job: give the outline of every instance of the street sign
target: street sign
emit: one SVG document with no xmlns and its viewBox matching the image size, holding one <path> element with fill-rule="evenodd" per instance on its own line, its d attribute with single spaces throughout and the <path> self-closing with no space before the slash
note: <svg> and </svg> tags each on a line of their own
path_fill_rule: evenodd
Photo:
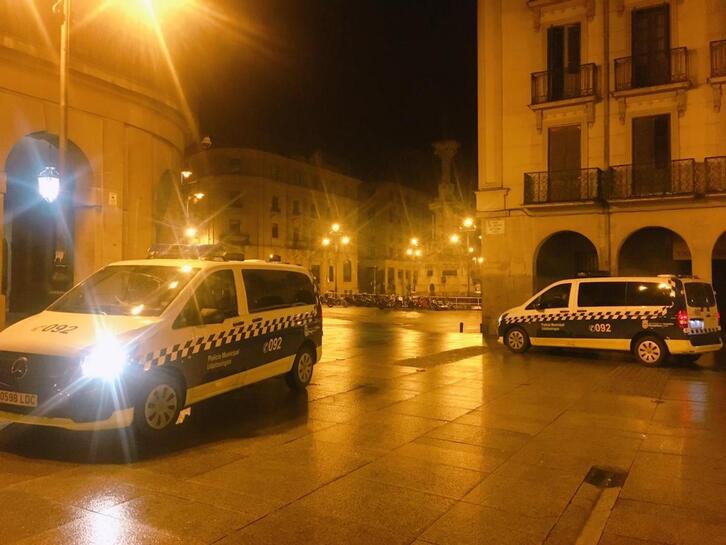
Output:
<svg viewBox="0 0 726 545">
<path fill-rule="evenodd" d="M 497 218 L 495 219 L 487 219 L 485 223 L 485 235 L 500 235 L 505 233 L 505 220 L 501 218 Z"/>
</svg>

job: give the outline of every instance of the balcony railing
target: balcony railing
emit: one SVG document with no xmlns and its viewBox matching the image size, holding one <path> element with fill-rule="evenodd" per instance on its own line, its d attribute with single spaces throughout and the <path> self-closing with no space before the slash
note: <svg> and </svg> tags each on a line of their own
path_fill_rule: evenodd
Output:
<svg viewBox="0 0 726 545">
<path fill-rule="evenodd" d="M 719 157 L 709 157 L 705 159 L 704 164 L 705 191 L 708 193 L 719 193 L 726 192 L 726 156 L 721 156 Z"/>
<path fill-rule="evenodd" d="M 710 43 L 711 65 L 711 78 L 722 77 L 726 77 L 726 40 L 721 40 L 719 41 L 714 41 Z"/>
<path fill-rule="evenodd" d="M 610 168 L 605 186 L 604 197 L 609 200 L 663 196 L 687 195 L 696 193 L 696 164 L 694 159 L 684 159 L 666 162 L 662 164 L 633 164 L 614 166 Z"/>
<path fill-rule="evenodd" d="M 568 99 L 596 96 L 597 66 L 592 63 L 579 66 L 575 71 L 564 70 L 560 71 L 544 71 L 532 73 L 531 78 L 531 101 L 534 105 Z"/>
<path fill-rule="evenodd" d="M 673 49 L 653 52 L 647 54 L 615 59 L 614 63 L 615 73 L 615 91 L 624 91 L 639 88 L 675 83 L 688 82 L 688 56 L 686 46 Z"/>
<path fill-rule="evenodd" d="M 591 201 L 599 198 L 603 172 L 596 168 L 560 171 L 524 173 L 524 204 L 539 204 L 573 202 Z"/>
</svg>

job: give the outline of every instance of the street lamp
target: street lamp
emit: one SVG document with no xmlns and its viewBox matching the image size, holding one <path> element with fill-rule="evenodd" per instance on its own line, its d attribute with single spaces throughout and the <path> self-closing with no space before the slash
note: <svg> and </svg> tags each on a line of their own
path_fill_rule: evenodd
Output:
<svg viewBox="0 0 726 545">
<path fill-rule="evenodd" d="M 40 195 L 46 202 L 51 203 L 55 201 L 59 195 L 60 189 L 60 173 L 55 167 L 45 167 L 38 175 L 37 179 L 38 185 L 38 191 Z"/>
<path fill-rule="evenodd" d="M 343 233 L 340 223 L 336 222 L 330 226 L 330 230 L 327 236 L 323 237 L 321 241 L 323 248 L 328 248 L 333 244 L 335 258 L 334 263 L 334 292 L 337 297 L 338 290 L 338 259 L 340 250 L 340 246 L 348 246 L 351 242 L 351 237 Z"/>
<path fill-rule="evenodd" d="M 419 239 L 415 237 L 411 237 L 410 242 L 411 246 L 406 249 L 406 256 L 414 261 L 418 258 L 422 256 L 422 250 L 419 246 Z M 409 271 L 412 277 L 408 286 L 409 296 L 413 290 L 414 292 L 416 287 L 413 278 L 414 271 Z"/>
<path fill-rule="evenodd" d="M 459 230 L 465 234 L 465 241 L 468 254 L 473 254 L 475 250 L 473 246 L 470 243 L 470 234 L 476 232 L 477 228 L 474 218 L 467 216 L 463 219 Z M 471 264 L 468 259 L 466 263 L 467 287 L 467 296 L 470 296 L 471 280 Z M 457 235 L 452 235 L 452 243 L 458 244 L 461 238 Z M 454 241 L 454 237 L 456 237 L 456 241 Z M 475 260 L 477 258 L 471 258 Z"/>
</svg>

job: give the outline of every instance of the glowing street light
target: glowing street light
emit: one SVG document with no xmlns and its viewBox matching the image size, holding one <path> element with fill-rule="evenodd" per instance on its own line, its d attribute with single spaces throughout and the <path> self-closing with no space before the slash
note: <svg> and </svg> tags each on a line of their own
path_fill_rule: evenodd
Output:
<svg viewBox="0 0 726 545">
<path fill-rule="evenodd" d="M 419 239 L 416 237 L 412 237 L 410 240 L 410 242 L 411 246 L 416 247 L 419 245 Z"/>
<path fill-rule="evenodd" d="M 334 233 L 338 233 L 339 232 L 341 228 L 340 224 L 336 222 L 331 225 L 331 229 Z"/>
<path fill-rule="evenodd" d="M 187 238 L 192 239 L 197 235 L 197 228 L 192 226 L 187 226 L 184 232 L 184 233 Z"/>
<path fill-rule="evenodd" d="M 349 244 L 351 240 L 349 236 L 344 236 L 342 237 L 341 238 L 341 242 L 344 246 Z"/>
<path fill-rule="evenodd" d="M 40 195 L 46 202 L 51 203 L 55 201 L 59 195 L 60 189 L 60 173 L 55 167 L 46 167 L 39 173 L 37 178 L 38 186 L 38 191 Z"/>
<path fill-rule="evenodd" d="M 457 234 L 452 234 L 450 237 L 450 242 L 453 244 L 458 244 L 460 241 L 460 236 Z"/>
<path fill-rule="evenodd" d="M 471 229 L 475 226 L 474 223 L 474 219 L 471 217 L 467 217 L 463 219 L 462 225 L 464 229 Z"/>
<path fill-rule="evenodd" d="M 182 170 L 180 174 L 181 174 L 182 181 L 187 180 L 190 178 L 193 173 L 189 170 Z"/>
<path fill-rule="evenodd" d="M 322 244 L 324 247 L 328 247 L 331 243 L 331 239 L 327 237 L 324 237 L 322 240 Z"/>
<path fill-rule="evenodd" d="M 205 197 L 205 193 L 201 192 L 196 192 L 198 193 L 194 193 L 193 196 L 196 200 L 200 200 L 204 198 Z"/>
<path fill-rule="evenodd" d="M 406 254 L 409 256 L 413 256 L 414 254 L 414 250 L 412 248 L 408 248 L 406 251 Z"/>
</svg>

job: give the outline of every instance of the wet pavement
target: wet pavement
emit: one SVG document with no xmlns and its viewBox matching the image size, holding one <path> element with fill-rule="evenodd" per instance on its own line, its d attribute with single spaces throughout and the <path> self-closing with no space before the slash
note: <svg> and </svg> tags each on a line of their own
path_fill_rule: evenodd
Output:
<svg viewBox="0 0 726 545">
<path fill-rule="evenodd" d="M 649 369 L 637 366 L 627 355 L 543 351 L 513 356 L 495 343 L 481 341 L 478 312 L 407 312 L 349 308 L 325 310 L 324 357 L 306 394 L 293 394 L 276 378 L 196 406 L 166 444 L 136 444 L 128 435 L 111 432 L 96 435 L 9 426 L 0 431 L 0 543 L 85 544 L 300 544 L 574 544 L 629 545 L 726 543 L 726 360 L 707 356 L 697 365 Z M 584 482 L 593 465 L 614 472 L 625 484 L 608 489 L 608 479 Z"/>
</svg>

